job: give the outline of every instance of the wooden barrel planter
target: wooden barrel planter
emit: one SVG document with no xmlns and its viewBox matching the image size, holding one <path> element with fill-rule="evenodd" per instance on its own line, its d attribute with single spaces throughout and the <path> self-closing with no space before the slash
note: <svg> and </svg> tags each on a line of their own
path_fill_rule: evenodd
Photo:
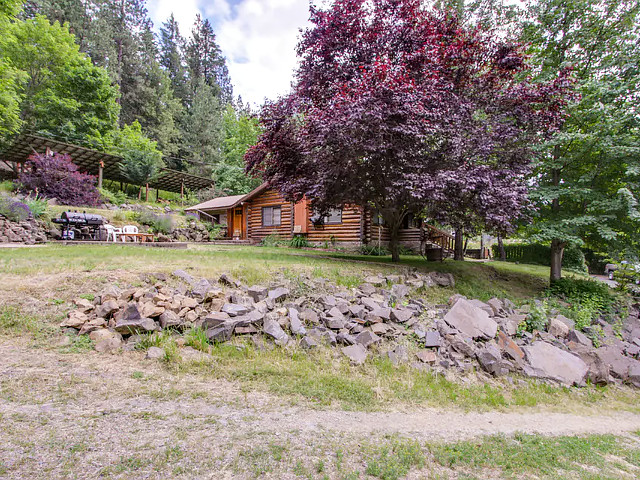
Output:
<svg viewBox="0 0 640 480">
<path fill-rule="evenodd" d="M 427 261 L 443 261 L 443 252 L 441 248 L 428 248 L 430 249 L 426 249 L 425 254 Z"/>
</svg>

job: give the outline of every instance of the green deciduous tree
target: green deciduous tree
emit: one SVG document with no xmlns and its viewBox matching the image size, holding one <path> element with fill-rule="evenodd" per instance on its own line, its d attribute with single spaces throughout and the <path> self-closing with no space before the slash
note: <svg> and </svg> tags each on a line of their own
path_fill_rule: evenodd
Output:
<svg viewBox="0 0 640 480">
<path fill-rule="evenodd" d="M 0 40 L 0 57 L 27 76 L 23 92 L 24 98 L 20 106 L 20 116 L 25 128 L 67 138 L 73 141 L 83 141 L 108 135 L 115 128 L 118 114 L 117 89 L 111 86 L 108 76 L 103 69 L 93 66 L 91 62 L 79 49 L 67 27 L 57 23 L 51 24 L 48 19 L 40 15 L 25 21 L 15 21 L 9 24 Z"/>
<path fill-rule="evenodd" d="M 217 188 L 223 191 L 228 195 L 247 193 L 258 186 L 262 180 L 245 175 L 244 171 L 245 165 L 244 156 L 248 148 L 256 143 L 260 130 L 257 117 L 244 110 L 241 106 L 236 108 L 228 104 L 223 113 L 223 159 L 214 169 L 214 178 Z"/>
<path fill-rule="evenodd" d="M 638 23 L 640 3 L 636 0 L 539 0 L 530 3 L 521 38 L 530 45 L 530 51 L 539 68 L 539 78 L 546 79 L 561 67 L 573 67 L 578 96 L 571 107 L 563 128 L 546 146 L 545 153 L 535 172 L 536 187 L 533 196 L 539 208 L 539 216 L 530 229 L 534 239 L 552 243 L 551 281 L 561 278 L 562 257 L 565 246 L 572 244 L 595 246 L 602 250 L 617 245 L 639 227 L 637 207 L 640 148 L 640 127 L 637 112 L 640 53 Z"/>
<path fill-rule="evenodd" d="M 162 153 L 158 150 L 156 142 L 148 138 L 142 131 L 141 124 L 135 121 L 130 125 L 124 125 L 111 139 L 111 149 L 114 153 L 123 157 L 123 161 L 119 165 L 122 175 L 132 183 L 140 186 L 138 197 L 140 200 L 142 187 L 146 185 L 154 179 L 158 174 L 163 165 L 162 158 Z"/>
<path fill-rule="evenodd" d="M 20 105 L 23 99 L 22 92 L 23 85 L 26 80 L 26 74 L 16 68 L 2 56 L 0 56 L 0 146 L 11 135 L 17 132 L 21 126 L 20 111 Z M 10 22 L 19 9 L 20 2 L 17 0 L 5 0 L 0 3 L 0 31 L 6 32 L 10 27 Z"/>
</svg>

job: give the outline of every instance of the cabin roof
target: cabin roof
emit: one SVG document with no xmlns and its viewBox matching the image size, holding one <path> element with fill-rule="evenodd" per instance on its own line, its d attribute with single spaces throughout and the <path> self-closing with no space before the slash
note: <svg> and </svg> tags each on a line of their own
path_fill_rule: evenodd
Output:
<svg viewBox="0 0 640 480">
<path fill-rule="evenodd" d="M 267 183 L 263 183 L 258 187 L 247 194 L 230 196 L 218 197 L 199 204 L 185 209 L 185 211 L 208 210 L 221 210 L 235 207 L 236 206 L 249 200 L 262 192 L 268 188 Z"/>
<path fill-rule="evenodd" d="M 225 209 L 232 208 L 241 200 L 247 195 L 236 195 L 230 196 L 218 197 L 193 206 L 189 207 L 185 209 L 186 211 L 205 210 L 221 210 Z"/>
</svg>

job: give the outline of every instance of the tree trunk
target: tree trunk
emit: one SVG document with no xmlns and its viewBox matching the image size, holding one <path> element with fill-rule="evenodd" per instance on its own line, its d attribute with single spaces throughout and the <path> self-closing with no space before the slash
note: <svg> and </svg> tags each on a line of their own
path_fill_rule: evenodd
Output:
<svg viewBox="0 0 640 480">
<path fill-rule="evenodd" d="M 497 240 L 498 242 L 499 257 L 500 261 L 506 261 L 506 252 L 505 250 L 503 241 L 502 236 L 499 235 Z"/>
<path fill-rule="evenodd" d="M 390 237 L 389 248 L 391 252 L 392 258 L 392 262 L 400 262 L 399 253 L 399 226 L 394 223 L 390 227 Z"/>
<path fill-rule="evenodd" d="M 562 278 L 562 262 L 564 250 L 566 243 L 561 241 L 557 239 L 553 239 L 551 243 L 551 259 L 550 282 L 552 283 Z"/>
<path fill-rule="evenodd" d="M 145 202 L 148 202 L 149 200 L 149 184 L 147 183 L 145 187 Z"/>
<path fill-rule="evenodd" d="M 563 254 L 566 243 L 558 239 L 552 239 L 551 244 L 551 257 L 550 262 L 551 266 L 550 275 L 550 283 L 561 279 L 562 275 L 562 262 Z M 559 198 L 555 197 L 552 201 L 551 209 L 555 217 L 560 213 L 560 207 Z M 552 172 L 552 184 L 556 186 L 560 185 L 560 170 L 555 168 Z M 558 158 L 559 154 L 557 145 L 554 151 L 554 158 Z"/>
<path fill-rule="evenodd" d="M 464 242 L 463 233 L 462 229 L 456 229 L 455 233 L 454 260 L 464 261 Z"/>
<path fill-rule="evenodd" d="M 381 212 L 385 223 L 389 231 L 389 249 L 391 253 L 393 262 L 399 262 L 399 235 L 403 220 L 406 214 L 406 211 L 391 209 L 385 209 L 377 208 Z"/>
</svg>

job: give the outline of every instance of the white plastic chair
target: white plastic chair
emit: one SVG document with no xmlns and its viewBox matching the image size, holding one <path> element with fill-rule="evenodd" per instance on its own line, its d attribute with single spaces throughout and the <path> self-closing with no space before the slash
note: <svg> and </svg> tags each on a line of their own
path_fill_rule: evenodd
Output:
<svg viewBox="0 0 640 480">
<path fill-rule="evenodd" d="M 129 225 L 127 225 L 122 228 L 122 241 L 125 242 L 126 240 L 126 236 L 129 234 L 138 234 L 139 232 L 138 227 Z M 133 236 L 133 241 L 137 243 L 138 239 L 137 236 Z"/>
<path fill-rule="evenodd" d="M 118 241 L 118 235 L 122 235 L 122 229 L 118 228 L 115 228 L 114 226 L 107 224 L 105 228 L 107 232 L 107 236 L 106 241 L 110 241 L 110 237 L 114 243 Z"/>
</svg>

